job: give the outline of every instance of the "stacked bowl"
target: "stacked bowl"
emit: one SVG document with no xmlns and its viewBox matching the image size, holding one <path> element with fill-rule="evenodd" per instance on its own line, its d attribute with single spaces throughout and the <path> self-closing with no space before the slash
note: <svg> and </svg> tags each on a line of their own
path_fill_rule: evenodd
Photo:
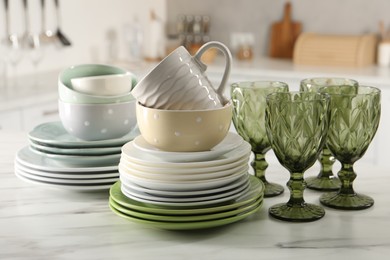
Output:
<svg viewBox="0 0 390 260">
<path fill-rule="evenodd" d="M 15 172 L 17 176 L 25 181 L 70 190 L 94 190 L 107 189 L 119 179 L 118 167 L 122 145 L 133 139 L 140 132 L 136 129 L 135 100 L 130 91 L 136 83 L 135 76 L 122 69 L 112 66 L 96 64 L 85 64 L 65 69 L 59 76 L 58 84 L 59 96 L 59 110 L 61 122 L 49 122 L 36 126 L 29 134 L 29 141 L 30 145 L 18 151 L 15 161 Z"/>
<path fill-rule="evenodd" d="M 120 181 L 112 186 L 110 192 L 110 208 L 118 215 L 136 222 L 159 228 L 180 230 L 216 227 L 238 221 L 254 213 L 262 206 L 264 190 L 262 182 L 248 174 L 248 162 L 252 147 L 237 134 L 229 132 L 232 116 L 232 104 L 219 93 L 223 90 L 224 83 L 221 84 L 220 90 L 214 90 L 204 73 L 200 61 L 193 61 L 201 55 L 191 57 L 182 47 L 168 56 L 137 84 L 132 93 L 137 99 L 136 109 L 137 123 L 141 134 L 123 146 L 119 166 Z M 227 56 L 227 72 L 230 68 L 229 52 L 224 49 Z M 221 44 L 212 43 L 205 46 L 221 48 Z M 203 52 L 206 48 L 201 48 L 199 52 Z M 223 81 L 227 79 L 225 74 Z"/>
</svg>

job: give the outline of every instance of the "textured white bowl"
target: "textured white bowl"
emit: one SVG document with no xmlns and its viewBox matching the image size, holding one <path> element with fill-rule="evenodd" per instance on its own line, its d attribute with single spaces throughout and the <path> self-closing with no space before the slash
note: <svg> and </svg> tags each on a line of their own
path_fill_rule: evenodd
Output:
<svg viewBox="0 0 390 260">
<path fill-rule="evenodd" d="M 123 74 L 117 74 L 107 75 L 93 76 L 74 78 L 71 79 L 73 89 L 79 92 L 92 95 L 109 96 L 123 95 L 131 91 L 132 85 L 132 74 L 128 73 Z"/>
<path fill-rule="evenodd" d="M 221 108 L 202 110 L 164 110 L 145 107 L 138 102 L 136 107 L 137 121 L 141 134 L 148 143 L 164 151 L 181 152 L 190 152 L 205 151 L 209 150 L 218 144 L 224 139 L 228 132 L 230 127 L 232 116 L 232 104 L 230 102 Z"/>
<path fill-rule="evenodd" d="M 83 104 L 69 103 L 59 100 L 59 113 L 62 124 L 68 133 L 83 140 L 91 141 L 112 139 L 121 137 L 133 130 L 136 125 L 135 100 L 116 104 Z"/>
</svg>

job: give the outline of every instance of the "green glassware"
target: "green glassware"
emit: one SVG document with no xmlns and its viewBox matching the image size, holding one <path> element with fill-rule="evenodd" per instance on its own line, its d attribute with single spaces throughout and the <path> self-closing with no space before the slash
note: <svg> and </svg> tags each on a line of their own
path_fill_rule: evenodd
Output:
<svg viewBox="0 0 390 260">
<path fill-rule="evenodd" d="M 342 185 L 338 192 L 326 193 L 320 197 L 320 202 L 326 206 L 338 209 L 355 210 L 369 208 L 374 204 L 374 200 L 370 197 L 362 194 L 357 194 L 353 188 L 353 181 L 357 176 L 353 168 L 354 163 L 362 157 L 365 153 L 375 135 L 379 124 L 381 111 L 381 93 L 379 89 L 367 86 L 350 87 L 344 86 L 338 87 L 330 86 L 319 90 L 330 95 L 330 123 L 327 143 L 328 147 L 336 158 L 341 162 L 341 170 L 337 173 Z"/>
<path fill-rule="evenodd" d="M 266 96 L 271 93 L 278 92 L 288 92 L 288 86 L 286 83 L 274 81 L 258 81 L 254 82 L 245 82 L 233 83 L 231 86 L 231 96 L 233 104 L 233 123 L 238 133 L 245 140 L 251 144 L 254 155 L 254 159 L 251 164 L 253 168 L 256 177 L 262 180 L 265 186 L 264 197 L 270 197 L 282 194 L 284 190 L 283 186 L 273 183 L 268 182 L 266 179 L 265 174 L 268 164 L 265 159 L 266 152 L 270 150 L 271 146 L 268 140 L 265 127 L 265 118 Z"/>
<path fill-rule="evenodd" d="M 339 179 L 334 175 L 332 171 L 332 167 L 336 160 L 329 149 L 328 149 L 326 143 L 322 150 L 318 159 L 321 166 L 321 170 L 317 176 L 309 177 L 305 179 L 308 188 L 321 191 L 336 191 L 340 189 L 341 183 Z M 330 86 L 358 86 L 358 82 L 356 80 L 344 78 L 308 78 L 300 81 L 300 91 L 318 92 L 320 88 Z"/>
<path fill-rule="evenodd" d="M 277 93 L 271 94 L 267 97 L 266 118 L 266 127 L 268 136 L 273 150 L 280 163 L 290 172 L 290 178 L 287 185 L 290 190 L 290 198 L 288 202 L 274 205 L 269 210 L 269 214 L 275 218 L 287 221 L 304 222 L 317 220 L 323 217 L 325 212 L 322 206 L 306 203 L 303 197 L 303 193 L 306 186 L 303 176 L 305 171 L 315 163 L 322 148 L 325 142 L 328 129 L 329 117 L 329 96 L 325 94 L 308 92 L 291 92 L 289 93 Z"/>
</svg>

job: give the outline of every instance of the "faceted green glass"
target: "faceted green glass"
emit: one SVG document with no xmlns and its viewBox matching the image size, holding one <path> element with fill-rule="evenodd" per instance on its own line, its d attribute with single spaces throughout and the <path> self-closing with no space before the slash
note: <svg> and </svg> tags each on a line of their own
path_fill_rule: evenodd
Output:
<svg viewBox="0 0 390 260">
<path fill-rule="evenodd" d="M 333 192 L 325 194 L 320 197 L 320 202 L 324 205 L 338 209 L 355 210 L 369 208 L 374 204 L 374 200 L 370 197 L 365 195 L 356 193 L 353 188 L 353 181 L 357 176 L 353 168 L 354 163 L 364 155 L 374 137 L 379 125 L 381 110 L 381 93 L 379 89 L 367 86 L 349 87 L 345 86 L 337 87 L 332 86 L 321 88 L 319 91 L 330 94 L 330 123 L 327 143 L 328 147 L 339 162 L 340 161 L 342 166 L 338 174 L 340 180 L 342 185 L 338 192 Z"/>
<path fill-rule="evenodd" d="M 279 204 L 272 206 L 269 210 L 270 215 L 281 220 L 301 222 L 312 221 L 322 218 L 325 213 L 324 209 L 318 205 L 310 204 L 305 202 L 303 195 L 306 184 L 303 177 L 305 171 L 315 163 L 325 142 L 328 129 L 329 115 L 329 96 L 321 93 L 303 92 L 293 92 L 289 93 L 276 93 L 272 94 L 267 97 L 266 117 L 266 130 L 273 150 L 280 163 L 290 172 L 290 178 L 287 184 L 290 190 L 290 198 L 288 202 Z"/>
<path fill-rule="evenodd" d="M 266 152 L 270 150 L 271 146 L 268 140 L 265 127 L 265 115 L 266 99 L 267 95 L 276 92 L 288 92 L 288 86 L 286 83 L 274 81 L 258 81 L 254 82 L 245 82 L 233 83 L 231 86 L 231 97 L 233 104 L 233 123 L 239 135 L 243 137 L 243 139 L 251 144 L 254 155 L 254 159 L 251 164 L 253 168 L 256 177 L 262 180 L 265 186 L 264 196 L 269 197 L 276 196 L 283 193 L 284 189 L 282 185 L 268 182 L 266 179 L 265 174 L 268 164 L 265 159 Z"/>
<path fill-rule="evenodd" d="M 332 171 L 332 167 L 335 162 L 335 159 L 330 150 L 328 149 L 326 143 L 318 159 L 320 163 L 321 167 L 319 174 L 317 176 L 309 177 L 305 179 L 308 188 L 321 191 L 335 191 L 340 189 L 341 183 L 339 179 L 334 175 Z M 300 91 L 318 92 L 320 88 L 330 86 L 358 86 L 358 82 L 356 80 L 344 78 L 308 78 L 300 81 Z"/>
</svg>

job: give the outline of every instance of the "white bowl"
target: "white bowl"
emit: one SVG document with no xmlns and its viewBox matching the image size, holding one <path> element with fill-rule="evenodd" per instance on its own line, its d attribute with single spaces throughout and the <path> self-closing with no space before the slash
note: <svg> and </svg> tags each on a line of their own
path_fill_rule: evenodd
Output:
<svg viewBox="0 0 390 260">
<path fill-rule="evenodd" d="M 116 67 L 107 65 L 97 64 L 81 64 L 83 65 L 72 66 L 63 70 L 59 75 L 58 80 L 58 89 L 60 100 L 71 103 L 90 104 L 102 104 L 126 102 L 130 101 L 134 99 L 133 95 L 129 92 L 119 95 L 111 96 L 93 95 L 79 92 L 73 89 L 71 80 L 74 78 L 89 77 L 93 77 L 103 75 L 121 75 L 129 73 L 132 77 L 132 81 L 131 86 L 134 87 L 137 83 L 135 76 L 129 72 L 123 69 Z"/>
<path fill-rule="evenodd" d="M 123 74 L 102 75 L 98 76 L 91 76 L 75 78 L 72 78 L 71 81 L 73 89 L 82 93 L 94 95 L 107 96 L 113 96 L 125 94 L 131 91 L 132 85 L 132 74 L 128 73 Z"/>
<path fill-rule="evenodd" d="M 59 113 L 62 124 L 68 133 L 83 140 L 92 141 L 119 138 L 127 134 L 136 127 L 135 100 L 127 102 L 112 104 L 85 104 L 69 103 L 59 100 Z"/>
</svg>

